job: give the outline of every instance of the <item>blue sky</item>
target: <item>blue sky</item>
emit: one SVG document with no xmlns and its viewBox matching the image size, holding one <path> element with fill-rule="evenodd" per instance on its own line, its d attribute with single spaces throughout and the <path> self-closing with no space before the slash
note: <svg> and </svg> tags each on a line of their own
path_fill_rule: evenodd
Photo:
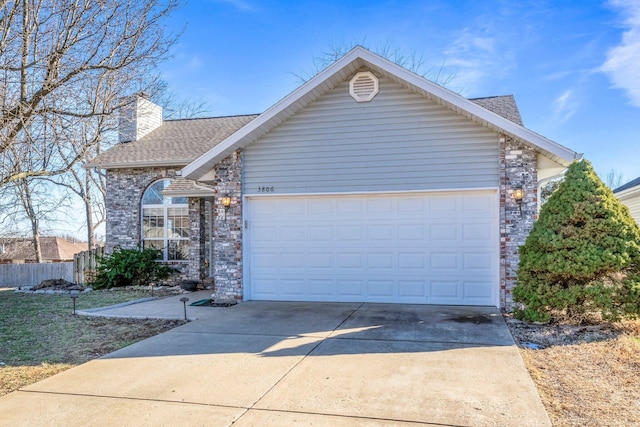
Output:
<svg viewBox="0 0 640 427">
<path fill-rule="evenodd" d="M 454 79 L 446 86 L 468 97 L 514 94 L 519 105 L 525 126 L 557 142 L 584 154 L 602 176 L 613 169 L 623 175 L 623 183 L 640 176 L 640 0 L 581 1 L 502 1 L 498 0 L 466 1 L 376 1 L 269 1 L 247 0 L 193 0 L 171 17 L 170 29 L 179 30 L 186 26 L 178 44 L 173 50 L 173 58 L 162 66 L 163 76 L 179 97 L 207 100 L 212 116 L 262 112 L 300 85 L 299 76 L 314 70 L 314 60 L 335 45 L 363 44 L 373 50 L 388 44 L 424 59 L 423 72 L 439 70 Z"/>
</svg>

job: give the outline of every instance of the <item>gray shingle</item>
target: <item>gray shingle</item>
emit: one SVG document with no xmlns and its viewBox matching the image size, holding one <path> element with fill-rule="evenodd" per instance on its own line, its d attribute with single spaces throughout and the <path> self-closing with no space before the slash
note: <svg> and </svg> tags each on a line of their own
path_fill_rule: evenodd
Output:
<svg viewBox="0 0 640 427">
<path fill-rule="evenodd" d="M 523 122 L 517 105 L 513 95 L 505 95 L 499 96 L 477 98 L 473 98 L 469 100 L 519 125 L 523 126 Z"/>
<path fill-rule="evenodd" d="M 119 144 L 100 154 L 89 163 L 86 167 L 118 168 L 127 167 L 140 167 L 157 165 L 168 166 L 177 166 L 186 165 L 222 141 L 230 135 L 254 119 L 258 115 L 245 115 L 211 118 L 172 120 L 166 121 L 158 128 L 137 141 Z"/>
</svg>

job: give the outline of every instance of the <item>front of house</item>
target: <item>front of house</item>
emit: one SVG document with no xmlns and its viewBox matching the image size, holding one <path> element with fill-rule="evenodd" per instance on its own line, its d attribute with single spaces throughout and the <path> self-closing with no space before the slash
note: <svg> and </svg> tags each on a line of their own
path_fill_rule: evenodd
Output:
<svg viewBox="0 0 640 427">
<path fill-rule="evenodd" d="M 260 115 L 224 117 L 161 122 L 157 107 L 142 98 L 136 102 L 121 130 L 122 143 L 99 156 L 89 166 L 107 170 L 107 249 L 142 245 L 162 248 L 164 260 L 180 266 L 186 278 L 214 280 L 214 297 L 244 300 L 347 301 L 495 306 L 510 309 L 519 251 L 537 216 L 539 183 L 562 172 L 578 154 L 523 127 L 513 96 L 469 100 L 428 81 L 364 49 L 358 47 Z"/>
</svg>

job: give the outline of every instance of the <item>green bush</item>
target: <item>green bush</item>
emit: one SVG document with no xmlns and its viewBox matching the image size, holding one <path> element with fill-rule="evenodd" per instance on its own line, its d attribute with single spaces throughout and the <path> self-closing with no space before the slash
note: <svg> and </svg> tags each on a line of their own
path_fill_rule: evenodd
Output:
<svg viewBox="0 0 640 427">
<path fill-rule="evenodd" d="M 153 248 L 137 249 L 123 249 L 117 246 L 111 254 L 99 259 L 95 279 L 89 284 L 96 289 L 104 288 L 121 287 L 135 285 L 145 285 L 151 281 L 167 278 L 175 269 L 163 264 L 157 262 L 159 251 Z"/>
<path fill-rule="evenodd" d="M 586 160 L 572 163 L 565 175 L 565 179 L 542 208 L 539 217 L 521 250 L 517 284 L 513 292 L 514 301 L 522 304 L 515 311 L 516 317 L 524 320 L 545 322 L 559 320 L 581 323 L 590 321 L 594 315 L 607 320 L 617 320 L 623 317 L 638 317 L 640 310 L 640 229 L 629 213 L 628 209 L 615 197 L 610 189 L 599 179 L 590 163 Z"/>
</svg>

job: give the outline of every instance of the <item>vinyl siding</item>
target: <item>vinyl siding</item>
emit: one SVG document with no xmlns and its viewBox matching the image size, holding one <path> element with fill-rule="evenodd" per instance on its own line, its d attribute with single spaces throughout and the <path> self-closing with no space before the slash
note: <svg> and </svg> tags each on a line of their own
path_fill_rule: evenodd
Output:
<svg viewBox="0 0 640 427">
<path fill-rule="evenodd" d="M 256 194 L 259 187 L 273 187 L 273 192 L 282 194 L 299 193 L 418 190 L 497 187 L 498 183 L 498 135 L 436 104 L 390 80 L 380 78 L 380 93 L 370 102 L 358 103 L 348 95 L 348 81 L 344 82 L 247 147 L 244 153 L 244 194 Z"/>
<path fill-rule="evenodd" d="M 636 194 L 627 197 L 619 198 L 629 209 L 631 216 L 635 219 L 638 224 L 640 224 L 640 194 Z"/>
</svg>

